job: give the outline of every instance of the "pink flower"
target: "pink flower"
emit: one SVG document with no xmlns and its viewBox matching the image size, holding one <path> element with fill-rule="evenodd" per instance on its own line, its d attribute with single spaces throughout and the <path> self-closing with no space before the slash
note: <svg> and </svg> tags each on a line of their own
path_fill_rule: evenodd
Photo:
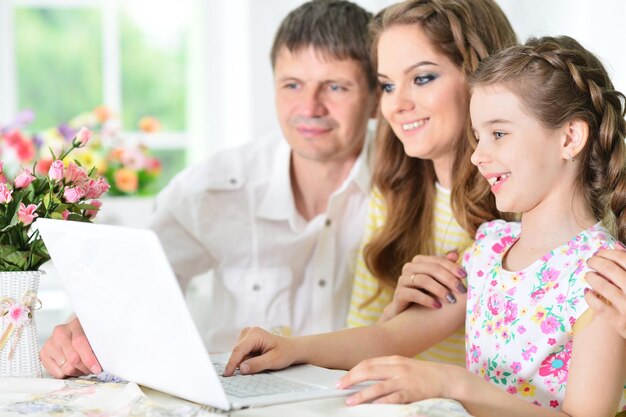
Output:
<svg viewBox="0 0 626 417">
<path fill-rule="evenodd" d="M 500 309 L 504 307 L 504 300 L 501 294 L 497 293 L 493 293 L 488 299 L 488 303 L 487 304 L 488 308 L 493 315 L 498 315 Z"/>
<path fill-rule="evenodd" d="M 98 200 L 94 200 L 88 203 L 96 208 L 91 210 L 86 210 L 85 215 L 90 219 L 94 218 L 97 214 L 99 210 L 102 205 L 102 202 Z"/>
<path fill-rule="evenodd" d="M 481 351 L 480 346 L 477 346 L 475 345 L 473 343 L 469 354 L 471 362 L 476 363 L 478 363 L 481 353 Z"/>
<path fill-rule="evenodd" d="M 7 315 L 10 323 L 15 327 L 20 327 L 25 324 L 29 323 L 28 310 L 26 307 L 19 303 L 14 303 L 9 306 Z"/>
<path fill-rule="evenodd" d="M 513 238 L 510 236 L 505 236 L 497 243 L 492 246 L 492 250 L 497 253 L 499 254 L 504 252 L 508 245 L 513 242 Z"/>
<path fill-rule="evenodd" d="M 107 181 L 103 178 L 99 178 L 98 180 L 90 179 L 86 184 L 86 188 L 85 199 L 96 199 L 100 197 L 110 189 L 110 186 Z"/>
<path fill-rule="evenodd" d="M 521 325 L 517 328 L 517 330 L 520 334 L 524 334 L 526 331 L 526 330 L 525 326 Z"/>
<path fill-rule="evenodd" d="M 517 389 L 516 387 L 511 385 L 512 386 L 507 387 L 507 390 L 505 390 L 511 394 L 515 394 L 517 393 Z"/>
<path fill-rule="evenodd" d="M 64 196 L 65 200 L 69 203 L 74 203 L 78 202 L 81 198 L 85 196 L 85 190 L 79 187 L 69 187 L 64 190 Z"/>
<path fill-rule="evenodd" d="M 559 383 L 563 383 L 567 381 L 569 362 L 571 354 L 571 341 L 558 353 L 549 355 L 542 362 L 539 371 L 539 376 L 548 376 L 552 375 L 558 378 Z"/>
<path fill-rule="evenodd" d="M 559 402 L 556 400 L 550 400 L 550 407 L 555 408 L 557 408 L 559 406 Z"/>
<path fill-rule="evenodd" d="M 531 302 L 532 306 L 533 305 L 537 304 L 543 298 L 545 294 L 545 290 L 544 289 L 540 289 L 535 291 L 531 294 L 532 301 Z"/>
<path fill-rule="evenodd" d="M 65 174 L 65 178 L 67 182 L 72 183 L 82 183 L 88 178 L 88 174 L 84 168 L 80 167 L 73 162 L 70 162 L 67 167 Z"/>
<path fill-rule="evenodd" d="M 513 372 L 514 373 L 518 373 L 521 371 L 522 367 L 520 362 L 519 362 L 516 361 L 511 363 L 511 368 Z"/>
<path fill-rule="evenodd" d="M 26 225 L 30 225 L 38 215 L 34 212 L 38 207 L 34 204 L 30 204 L 26 206 L 20 201 L 18 212 L 18 217 L 19 221 Z"/>
<path fill-rule="evenodd" d="M 546 283 L 547 282 L 552 282 L 557 280 L 559 276 L 560 272 L 557 270 L 553 268 L 549 268 L 541 272 L 541 274 L 542 282 Z"/>
<path fill-rule="evenodd" d="M 54 181 L 59 181 L 63 179 L 64 175 L 64 165 L 62 161 L 60 160 L 57 160 L 53 161 L 48 172 L 48 177 Z"/>
<path fill-rule="evenodd" d="M 7 185 L 4 183 L 0 183 L 0 203 L 8 204 L 12 199 L 12 190 L 8 189 Z"/>
<path fill-rule="evenodd" d="M 3 169 L 4 161 L 1 161 L 0 159 L 0 174 L 3 173 Z"/>
<path fill-rule="evenodd" d="M 81 127 L 76 136 L 75 140 L 76 146 L 81 147 L 85 146 L 88 143 L 92 136 L 92 132 L 88 129 L 85 127 Z"/>
<path fill-rule="evenodd" d="M 14 183 L 15 188 L 24 188 L 28 187 L 35 178 L 32 174 L 32 173 L 27 170 L 24 170 L 15 178 Z"/>
<path fill-rule="evenodd" d="M 546 334 L 550 334 L 554 333 L 557 329 L 559 323 L 558 322 L 554 316 L 549 316 L 544 320 L 542 321 L 540 326 L 543 333 Z"/>
<path fill-rule="evenodd" d="M 556 343 L 556 340 L 553 338 L 549 338 L 547 343 L 552 346 L 553 345 L 557 344 Z"/>
<path fill-rule="evenodd" d="M 61 215 L 62 215 L 63 220 L 68 220 L 70 213 L 70 211 L 66 209 L 66 210 L 63 211 Z"/>
<path fill-rule="evenodd" d="M 517 305 L 510 300 L 507 300 L 506 304 L 505 313 L 505 319 L 504 323 L 508 325 L 509 324 L 511 323 L 516 319 L 517 315 Z"/>
</svg>

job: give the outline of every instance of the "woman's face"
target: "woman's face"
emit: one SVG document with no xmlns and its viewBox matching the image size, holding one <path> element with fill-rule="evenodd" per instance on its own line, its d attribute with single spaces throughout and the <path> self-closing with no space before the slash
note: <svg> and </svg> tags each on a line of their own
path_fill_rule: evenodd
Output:
<svg viewBox="0 0 626 417">
<path fill-rule="evenodd" d="M 453 159 L 455 143 L 463 134 L 468 113 L 469 101 L 465 77 L 462 70 L 437 50 L 418 25 L 396 25 L 384 30 L 378 42 L 378 77 L 382 90 L 380 106 L 382 114 L 402 143 L 407 155 L 422 159 L 429 159 L 435 162 L 449 162 Z"/>
</svg>

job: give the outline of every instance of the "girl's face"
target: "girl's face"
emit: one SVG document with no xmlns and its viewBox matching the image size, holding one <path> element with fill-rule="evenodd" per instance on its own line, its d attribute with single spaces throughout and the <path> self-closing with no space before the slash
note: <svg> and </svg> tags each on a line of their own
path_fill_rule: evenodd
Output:
<svg viewBox="0 0 626 417">
<path fill-rule="evenodd" d="M 571 182 L 565 172 L 565 166 L 570 162 L 563 158 L 560 136 L 562 131 L 546 129 L 537 119 L 526 112 L 517 96 L 504 87 L 495 85 L 476 88 L 472 94 L 470 106 L 471 121 L 478 143 L 477 147 L 471 158 L 472 162 L 491 185 L 491 191 L 495 194 L 497 207 L 500 211 L 526 213 L 541 207 L 555 206 L 550 201 L 562 201 L 562 197 L 571 191 Z"/>
<path fill-rule="evenodd" d="M 463 134 L 468 111 L 468 95 L 464 73 L 444 55 L 437 51 L 418 25 L 396 25 L 387 29 L 381 34 L 378 44 L 378 77 L 382 90 L 380 105 L 382 114 L 402 143 L 407 155 L 423 159 L 437 160 L 452 160 L 454 153 L 454 145 Z"/>
</svg>

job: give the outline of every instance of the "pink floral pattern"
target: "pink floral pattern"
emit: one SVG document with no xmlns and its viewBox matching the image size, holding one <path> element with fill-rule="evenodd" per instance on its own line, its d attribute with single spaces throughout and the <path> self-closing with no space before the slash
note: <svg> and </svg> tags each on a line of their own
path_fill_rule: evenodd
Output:
<svg viewBox="0 0 626 417">
<path fill-rule="evenodd" d="M 516 241 L 520 233 L 520 224 L 498 220 L 481 225 L 477 233 L 474 245 L 465 253 L 463 262 L 468 275 L 468 288 L 466 334 L 467 368 L 512 394 L 538 405 L 560 410 L 565 394 L 572 347 L 572 326 L 588 307 L 584 298 L 584 291 L 588 286 L 583 278 L 587 270 L 586 261 L 599 249 L 614 246 L 615 242 L 607 230 L 598 224 L 584 231 L 565 244 L 543 256 L 522 271 L 506 271 L 502 265 L 502 260 L 507 251 Z"/>
</svg>

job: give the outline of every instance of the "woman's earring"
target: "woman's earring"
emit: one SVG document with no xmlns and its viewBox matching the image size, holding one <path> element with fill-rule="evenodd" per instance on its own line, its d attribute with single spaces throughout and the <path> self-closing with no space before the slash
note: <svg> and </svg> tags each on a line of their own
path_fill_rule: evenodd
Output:
<svg viewBox="0 0 626 417">
<path fill-rule="evenodd" d="M 570 153 L 572 152 L 568 152 L 567 154 L 569 161 L 573 161 L 572 162 L 574 161 L 574 156 Z"/>
</svg>

